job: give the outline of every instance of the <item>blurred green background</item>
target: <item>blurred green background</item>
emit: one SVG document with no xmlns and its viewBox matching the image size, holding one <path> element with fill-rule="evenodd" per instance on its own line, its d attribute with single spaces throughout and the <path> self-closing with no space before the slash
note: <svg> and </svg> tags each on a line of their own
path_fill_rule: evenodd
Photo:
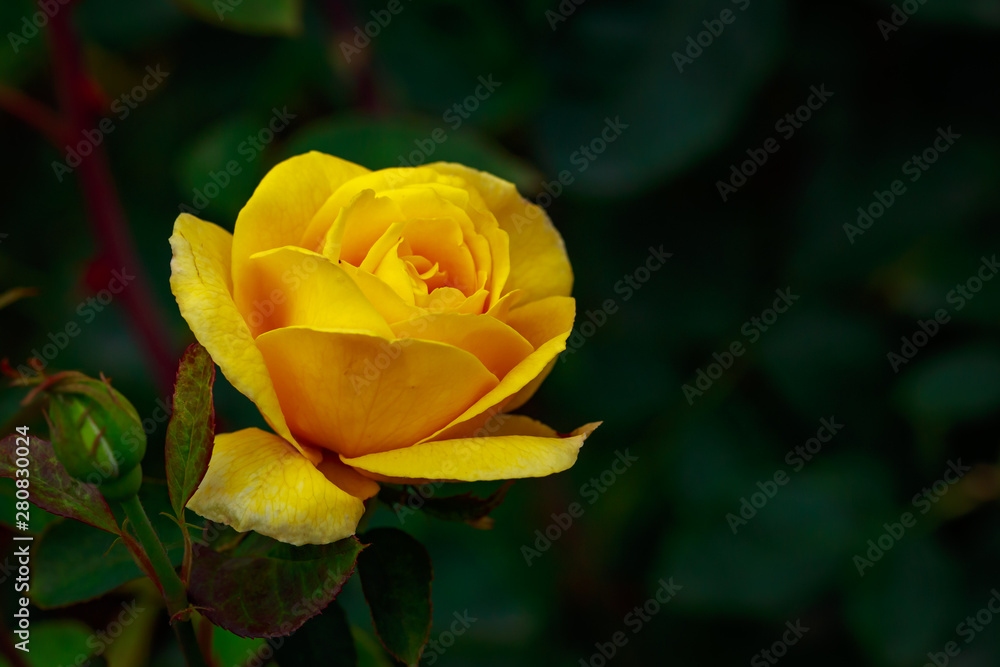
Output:
<svg viewBox="0 0 1000 667">
<path fill-rule="evenodd" d="M 264 172 L 282 158 L 316 148 L 374 168 L 441 159 L 462 162 L 514 180 L 526 196 L 553 195 L 560 172 L 568 172 L 558 196 L 541 199 L 564 238 L 576 273 L 577 331 L 563 360 L 525 410 L 564 432 L 590 420 L 605 420 L 566 474 L 515 483 L 490 532 L 408 515 L 402 526 L 426 544 L 435 565 L 433 639 L 443 642 L 422 661 L 428 665 L 845 665 L 907 666 L 1000 664 L 1000 624 L 986 606 L 1000 581 L 1000 472 L 996 467 L 1000 418 L 1000 284 L 990 263 L 1000 249 L 1000 141 L 995 100 L 1000 6 L 995 0 L 811 3 L 774 0 L 624 2 L 399 0 L 393 15 L 387 2 L 83 0 L 72 9 L 90 71 L 115 129 L 102 137 L 128 223 L 152 286 L 174 360 L 192 339 L 169 292 L 169 234 L 182 204 L 228 229 Z M 1 110 L 0 289 L 37 286 L 38 294 L 1 311 L 0 352 L 17 365 L 72 321 L 82 327 L 51 366 L 107 374 L 147 417 L 164 398 L 156 368 L 118 301 L 86 320 L 78 308 L 107 283 L 108 265 L 86 215 L 77 172 L 58 180 L 51 164 L 65 156 L 26 123 Z M 0 7 L 0 82 L 56 107 L 46 30 L 27 38 L 24 20 L 39 9 L 27 0 L 5 0 Z M 91 630 L 105 628 L 135 591 L 119 591 L 110 599 L 35 614 L 38 645 L 82 646 Z M 147 664 L 180 664 L 163 618 L 129 626 L 108 657 L 111 665 Z M 225 427 L 260 424 L 256 410 L 218 376 L 217 409 Z M 374 642 L 359 585 L 353 579 L 339 598 L 363 642 Z M 168 74 L 124 115 L 121 97 L 139 86 L 150 66 Z M 670 602 L 638 623 L 636 613 L 670 577 L 680 588 Z M 823 419 L 844 426 L 806 460 L 794 452 L 818 434 Z M 254 644 L 220 635 L 224 667 L 239 665 Z M 0 417 L 9 429 L 23 390 L 0 390 Z M 445 635 L 457 612 L 478 619 L 452 641 Z M 650 247 L 673 254 L 657 271 L 645 272 Z M 285 108 L 291 116 L 268 142 L 262 131 Z M 785 289 L 797 297 L 782 314 L 767 311 Z M 950 462 L 973 468 L 954 484 L 944 481 Z M 575 503 L 584 511 L 564 530 L 555 521 Z M 13 610 L 13 583 L 5 569 L 0 599 Z M 234 159 L 241 169 L 221 188 L 218 174 Z M 373 524 L 400 526 L 392 511 L 381 508 Z M 915 519 L 897 540 L 892 531 L 906 511 Z M 152 461 L 163 440 L 163 425 L 151 437 Z M 869 210 L 874 222 L 858 227 L 859 207 Z M 374 648 L 361 664 L 387 664 Z M 69 658 L 31 656 L 47 667 Z M 637 462 L 612 467 L 626 450 Z"/>
</svg>

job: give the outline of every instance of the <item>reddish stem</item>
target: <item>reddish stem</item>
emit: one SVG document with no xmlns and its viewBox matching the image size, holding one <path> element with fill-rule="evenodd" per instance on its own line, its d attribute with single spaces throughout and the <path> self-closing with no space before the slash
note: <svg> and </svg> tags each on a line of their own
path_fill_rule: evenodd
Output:
<svg viewBox="0 0 1000 667">
<path fill-rule="evenodd" d="M 153 295 L 144 266 L 137 253 L 116 190 L 108 159 L 102 143 L 93 147 L 92 155 L 82 158 L 81 164 L 77 167 L 90 222 L 111 267 L 135 276 L 119 296 L 130 316 L 131 325 L 142 341 L 152 362 L 152 370 L 163 391 L 172 393 L 176 356 L 167 334 L 166 320 Z M 70 12 L 67 6 L 50 19 L 50 33 L 57 90 L 62 108 L 67 119 L 69 142 L 79 139 L 85 130 L 94 130 L 98 120 L 90 81 L 83 69 L 81 49 L 70 22 Z"/>
<path fill-rule="evenodd" d="M 63 147 L 68 134 L 64 122 L 58 117 L 56 113 L 41 103 L 19 91 L 0 84 L 0 107 L 28 124 L 33 126 L 44 135 L 59 149 Z"/>
</svg>

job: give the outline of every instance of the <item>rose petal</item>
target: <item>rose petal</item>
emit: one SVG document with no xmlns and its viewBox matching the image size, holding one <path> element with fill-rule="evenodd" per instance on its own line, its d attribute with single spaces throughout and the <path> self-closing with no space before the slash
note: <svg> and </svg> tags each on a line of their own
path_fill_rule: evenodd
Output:
<svg viewBox="0 0 1000 667">
<path fill-rule="evenodd" d="M 359 330 L 390 338 L 394 335 L 389 327 L 348 274 L 340 267 L 329 262 L 324 256 L 296 247 L 286 247 L 257 253 L 251 257 L 246 274 L 247 285 L 242 294 L 247 303 L 239 304 L 255 336 L 274 329 L 300 325 L 322 330 Z"/>
<path fill-rule="evenodd" d="M 575 300 L 570 297 L 553 296 L 512 309 L 506 316 L 506 322 L 528 340 L 532 345 L 539 347 L 552 337 L 554 332 L 568 324 L 571 329 L 575 316 Z M 554 368 L 557 358 L 553 358 L 538 375 L 513 395 L 504 405 L 504 411 L 509 412 L 515 411 L 530 399 Z"/>
<path fill-rule="evenodd" d="M 360 499 L 364 500 L 375 496 L 379 491 L 379 484 L 342 462 L 337 454 L 333 452 L 327 452 L 316 468 L 331 482 L 343 490 Z"/>
<path fill-rule="evenodd" d="M 522 416 L 508 416 L 495 435 L 421 443 L 412 447 L 353 458 L 341 458 L 346 464 L 376 474 L 388 477 L 472 481 L 497 480 L 547 476 L 567 469 L 575 463 L 578 452 L 585 440 L 601 423 L 593 423 L 580 427 L 566 437 L 559 437 L 553 430 L 538 422 Z"/>
<path fill-rule="evenodd" d="M 560 352 L 564 351 L 566 341 L 570 334 L 575 313 L 575 301 L 568 297 L 559 297 L 558 301 L 551 302 L 554 307 L 540 310 L 550 310 L 549 318 L 536 320 L 532 316 L 533 330 L 525 330 L 536 340 L 547 339 L 506 374 L 495 388 L 483 396 L 448 425 L 424 440 L 432 440 L 447 429 L 451 430 L 487 411 L 496 411 L 507 401 L 522 391 L 527 392 L 529 396 L 541 381 L 533 382 L 549 368 Z M 511 309 L 508 320 L 523 307 Z M 519 315 L 513 319 L 518 322 L 523 319 Z M 503 405 L 503 409 L 513 409 Z"/>
<path fill-rule="evenodd" d="M 468 351 L 481 361 L 497 378 L 502 378 L 515 366 L 533 352 L 533 346 L 511 327 L 487 315 L 445 313 L 433 314 L 393 324 L 392 330 L 396 337 L 438 341 Z"/>
<path fill-rule="evenodd" d="M 319 461 L 317 454 L 296 443 L 287 426 L 264 360 L 254 342 L 248 327 L 231 296 L 230 264 L 232 236 L 220 227 L 187 214 L 181 214 L 176 221 L 170 241 L 173 253 L 170 283 L 181 313 L 197 339 L 208 351 L 233 386 L 255 403 L 270 426 L 280 435 L 295 444 L 303 455 Z"/>
<path fill-rule="evenodd" d="M 375 336 L 353 332 L 324 332 L 301 327 L 292 327 L 263 333 L 256 341 L 265 359 L 291 430 L 312 443 L 351 456 L 408 446 L 445 425 L 481 396 L 497 385 L 497 380 L 475 357 L 461 349 L 436 342 L 416 340 L 391 341 Z"/>
<path fill-rule="evenodd" d="M 217 435 L 211 460 L 205 477 L 187 506 L 205 518 L 232 526 L 237 531 L 254 531 L 292 545 L 330 543 L 353 535 L 364 510 L 363 501 L 339 488 L 281 437 L 253 428 Z"/>
<path fill-rule="evenodd" d="M 297 245 L 312 218 L 330 196 L 339 186 L 357 176 L 370 173 L 368 169 L 336 157 L 316 152 L 311 152 L 282 161 L 267 173 L 239 214 L 235 225 L 232 260 L 235 295 L 241 303 L 244 276 L 250 256 L 258 252 L 288 245 Z"/>
<path fill-rule="evenodd" d="M 509 236 L 510 258 L 510 274 L 504 289 L 506 293 L 520 288 L 526 292 L 525 302 L 552 296 L 568 296 L 571 292 L 573 280 L 572 271 L 562 238 L 551 222 L 544 210 L 521 197 L 513 184 L 490 174 L 452 163 L 434 163 L 427 166 L 440 173 L 461 177 L 478 190 L 488 208 L 495 216 L 500 226 Z"/>
</svg>

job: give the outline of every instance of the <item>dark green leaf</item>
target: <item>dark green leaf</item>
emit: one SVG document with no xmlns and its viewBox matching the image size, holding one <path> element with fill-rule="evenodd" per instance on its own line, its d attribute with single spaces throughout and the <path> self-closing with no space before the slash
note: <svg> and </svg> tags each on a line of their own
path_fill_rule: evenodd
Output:
<svg viewBox="0 0 1000 667">
<path fill-rule="evenodd" d="M 187 9 L 200 18 L 217 26 L 240 32 L 264 34 L 294 34 L 300 32 L 302 25 L 302 13 L 301 0 L 178 0 L 181 7 Z"/>
<path fill-rule="evenodd" d="M 94 530 L 75 521 L 59 521 L 48 528 L 38 541 L 34 557 L 31 598 L 36 605 L 43 608 L 60 607 L 96 598 L 131 580 L 143 576 L 123 543 L 114 544 L 118 537 L 104 532 Z M 70 552 L 73 558 L 66 558 Z"/>
<path fill-rule="evenodd" d="M 464 522 L 477 529 L 491 529 L 495 521 L 488 515 L 502 503 L 514 481 L 508 481 L 484 499 L 469 493 L 446 497 L 426 497 L 419 492 L 418 488 L 407 486 L 401 489 L 388 485 L 383 485 L 379 493 L 379 499 L 396 508 L 397 516 L 419 509 L 431 516 L 444 520 Z"/>
<path fill-rule="evenodd" d="M 16 515 L 15 479 L 0 478 L 0 523 L 15 531 Z M 60 520 L 60 517 L 37 507 L 30 510 L 30 516 L 29 527 L 27 531 L 20 531 L 32 534 L 40 534 L 49 524 Z"/>
<path fill-rule="evenodd" d="M 80 482 L 70 477 L 58 460 L 50 443 L 30 435 L 29 456 L 30 501 L 49 512 L 81 521 L 118 535 L 118 526 L 107 503 L 94 486 Z M 12 435 L 0 442 L 0 476 L 14 478 L 17 470 L 15 453 L 18 438 Z"/>
<path fill-rule="evenodd" d="M 860 643 L 869 653 L 872 664 L 897 665 L 922 665 L 926 663 L 928 650 L 940 646 L 955 638 L 955 625 L 975 608 L 964 606 L 958 567 L 950 555 L 931 540 L 908 534 L 865 570 L 863 579 L 851 568 L 853 584 L 845 593 L 845 621 Z M 984 606 L 989 601 L 990 593 L 983 590 L 981 601 Z M 857 549 L 858 555 L 868 555 L 869 547 L 862 547 Z M 878 532 L 871 537 L 878 539 Z"/>
<path fill-rule="evenodd" d="M 1000 403 L 1000 352 L 993 346 L 980 345 L 959 350 L 953 350 L 936 357 L 924 360 L 911 370 L 900 381 L 896 396 L 897 401 L 912 419 L 920 424 L 930 421 L 947 424 L 972 418 L 982 417 L 995 412 Z"/>
<path fill-rule="evenodd" d="M 76 665 L 85 664 L 89 667 L 103 667 L 107 664 L 103 657 L 94 657 L 94 634 L 86 624 L 76 620 L 54 620 L 43 622 L 32 628 L 29 645 L 30 651 L 23 656 L 31 667 L 52 667 L 60 665 Z"/>
<path fill-rule="evenodd" d="M 194 342 L 186 351 L 181 361 L 176 380 L 172 414 L 166 433 L 166 472 L 171 504 L 177 517 L 183 519 L 184 508 L 202 480 L 207 469 L 213 447 L 215 427 L 212 389 L 215 373 L 215 365 L 205 348 Z"/>
<path fill-rule="evenodd" d="M 369 545 L 357 561 L 363 590 L 370 608 L 375 629 L 385 648 L 393 655 L 408 665 L 416 665 L 428 640 L 431 624 L 431 590 L 432 570 L 429 556 L 421 544 L 405 532 L 390 528 L 380 528 L 365 533 L 361 538 Z"/>
<path fill-rule="evenodd" d="M 217 625 L 242 637 L 268 637 L 288 635 L 302 626 L 305 621 L 320 613 L 336 596 L 353 571 L 357 557 L 363 548 L 356 538 L 351 537 L 329 545 L 294 547 L 272 541 L 270 549 L 262 555 L 257 547 L 267 542 L 265 537 L 255 546 L 248 537 L 233 553 L 218 553 L 206 546 L 195 544 L 191 580 L 190 595 L 193 603 L 204 608 L 204 615 Z"/>
<path fill-rule="evenodd" d="M 357 655 L 351 631 L 345 614 L 340 605 L 335 602 L 289 637 L 277 653 L 277 659 L 282 667 L 313 667 L 317 665 L 335 665 L 339 667 L 352 667 L 357 664 Z"/>
<path fill-rule="evenodd" d="M 78 522 L 61 520 L 48 527 L 38 540 L 33 572 L 32 600 L 41 607 L 59 607 L 98 597 L 129 581 L 145 575 L 135 563 L 124 544 L 114 544 L 117 536 L 95 530 Z M 164 512 L 169 511 L 169 502 L 163 485 L 146 481 L 139 495 L 154 528 L 167 550 L 168 557 L 174 565 L 179 565 L 183 558 L 183 542 L 179 528 Z M 70 552 L 73 558 L 66 558 Z"/>
</svg>

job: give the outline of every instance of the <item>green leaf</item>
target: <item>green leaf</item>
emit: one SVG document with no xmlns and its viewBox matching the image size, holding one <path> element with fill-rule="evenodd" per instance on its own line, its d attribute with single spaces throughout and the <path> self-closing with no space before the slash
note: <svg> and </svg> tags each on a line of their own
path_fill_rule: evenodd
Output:
<svg viewBox="0 0 1000 667">
<path fill-rule="evenodd" d="M 191 601 L 204 609 L 203 614 L 218 626 L 242 637 L 270 637 L 287 635 L 298 629 L 310 618 L 320 613 L 336 596 L 353 571 L 358 555 L 363 548 L 356 538 L 351 537 L 329 545 L 294 547 L 263 538 L 252 540 L 248 537 L 231 553 L 218 553 L 205 546 L 195 544 L 190 589 Z"/>
<path fill-rule="evenodd" d="M 706 29 L 702 21 L 719 17 L 720 3 L 706 1 L 662 3 L 632 30 L 621 29 L 632 17 L 632 10 L 623 4 L 581 14 L 565 26 L 573 47 L 561 52 L 567 74 L 552 82 L 561 101 L 547 106 L 535 131 L 549 175 L 566 169 L 573 177 L 573 192 L 593 196 L 620 196 L 654 184 L 664 177 L 676 175 L 726 143 L 741 121 L 749 102 L 774 69 L 786 41 L 786 3 L 782 0 L 755 0 L 750 4 L 732 5 L 735 19 L 708 47 L 693 49 L 688 44 Z M 690 48 L 692 62 L 682 61 Z M 602 141 L 619 133 L 610 143 Z"/>
<path fill-rule="evenodd" d="M 12 531 L 16 530 L 16 494 L 15 480 L 8 478 L 0 478 L 0 523 Z M 50 524 L 62 518 L 35 506 L 30 512 L 29 530 L 21 532 L 38 535 Z"/>
<path fill-rule="evenodd" d="M 471 492 L 447 497 L 424 497 L 415 487 L 406 486 L 401 489 L 390 485 L 382 485 L 378 498 L 396 510 L 398 516 L 405 512 L 411 512 L 418 509 L 433 517 L 444 520 L 463 522 L 477 529 L 491 529 L 495 522 L 488 515 L 501 504 L 514 482 L 512 480 L 505 483 L 487 497 L 483 498 L 475 496 Z"/>
<path fill-rule="evenodd" d="M 109 532 L 119 534 L 118 525 L 107 503 L 95 487 L 78 481 L 70 477 L 58 460 L 50 443 L 33 436 L 28 436 L 30 453 L 28 459 L 30 501 L 48 512 L 80 521 Z M 17 440 L 22 439 L 12 435 L 0 441 L 0 476 L 15 478 L 17 469 L 16 460 Z"/>
<path fill-rule="evenodd" d="M 340 667 L 354 667 L 358 660 L 353 637 L 345 614 L 340 605 L 335 602 L 289 637 L 277 653 L 276 657 L 281 667 L 311 667 L 324 664 L 334 664 Z"/>
<path fill-rule="evenodd" d="M 357 654 L 357 663 L 358 667 L 394 667 L 395 661 L 390 659 L 379 643 L 371 634 L 356 626 L 351 626 L 350 631 L 354 641 Z"/>
<path fill-rule="evenodd" d="M 1000 351 L 994 346 L 979 345 L 949 352 L 926 360 L 921 363 L 903 377 L 899 384 L 895 398 L 914 422 L 922 424 L 933 422 L 948 424 L 991 414 L 1000 406 Z M 926 350 L 920 354 L 930 354 Z"/>
<path fill-rule="evenodd" d="M 169 495 L 176 516 L 183 520 L 184 508 L 204 477 L 213 448 L 215 428 L 214 408 L 212 390 L 215 374 L 215 365 L 205 348 L 194 342 L 186 351 L 181 361 L 176 380 L 172 414 L 166 433 L 166 471 Z"/>
<path fill-rule="evenodd" d="M 31 635 L 29 643 L 30 652 L 22 655 L 30 667 L 53 667 L 59 665 L 76 665 L 85 664 L 89 667 L 103 667 L 107 664 L 102 657 L 92 657 L 94 649 L 91 644 L 94 636 L 90 628 L 85 624 L 76 620 L 55 620 L 42 622 L 31 628 Z"/>
<path fill-rule="evenodd" d="M 975 609 L 963 598 L 959 565 L 950 554 L 931 539 L 907 534 L 859 577 L 853 567 L 851 572 L 853 585 L 844 593 L 844 619 L 862 647 L 869 653 L 871 663 L 901 667 L 926 664 L 928 650 L 956 638 L 954 625 Z M 982 603 L 987 603 L 990 594 L 983 590 Z M 859 548 L 858 553 L 865 554 L 865 548 Z"/>
<path fill-rule="evenodd" d="M 348 117 L 314 123 L 295 135 L 289 142 L 284 154 L 291 156 L 314 150 L 325 152 L 355 162 L 371 169 L 421 165 L 438 161 L 456 162 L 499 176 L 516 184 L 522 193 L 536 189 L 540 178 L 536 170 L 491 142 L 467 131 L 451 131 L 446 124 L 414 119 L 378 119 Z"/>
<path fill-rule="evenodd" d="M 38 540 L 33 567 L 32 599 L 39 607 L 60 607 L 96 598 L 144 574 L 135 563 L 124 544 L 114 544 L 118 537 L 92 528 L 77 522 L 60 520 L 47 528 Z M 172 564 L 179 565 L 183 559 L 183 542 L 179 527 L 162 512 L 169 511 L 169 501 L 163 485 L 147 481 L 140 490 L 140 500 L 150 516 L 151 523 L 164 545 Z"/>
<path fill-rule="evenodd" d="M 177 0 L 178 4 L 206 22 L 235 31 L 260 34 L 269 34 L 290 35 L 300 33 L 302 26 L 302 11 L 301 0 Z"/>
<path fill-rule="evenodd" d="M 33 578 L 30 594 L 33 602 L 41 608 L 61 607 L 96 598 L 133 579 L 144 576 L 125 547 L 116 536 L 98 531 L 75 521 L 60 521 L 48 527 L 38 542 L 34 555 Z"/>
<path fill-rule="evenodd" d="M 391 528 L 379 528 L 366 533 L 361 537 L 369 545 L 358 559 L 358 567 L 364 594 L 370 608 L 373 621 L 378 637 L 391 654 L 408 665 L 416 665 L 429 638 L 431 623 L 431 591 L 432 569 L 429 555 L 418 541 L 403 531 Z"/>
<path fill-rule="evenodd" d="M 257 638 L 244 638 L 233 634 L 221 628 L 215 628 L 212 634 L 212 645 L 218 659 L 217 664 L 226 666 L 233 665 L 247 665 L 257 656 L 259 651 L 264 652 L 265 640 Z"/>
</svg>

